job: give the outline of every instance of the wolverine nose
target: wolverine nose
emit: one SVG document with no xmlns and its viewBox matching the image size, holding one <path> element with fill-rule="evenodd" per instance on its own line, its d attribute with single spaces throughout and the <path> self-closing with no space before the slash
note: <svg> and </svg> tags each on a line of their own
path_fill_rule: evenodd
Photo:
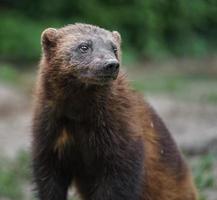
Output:
<svg viewBox="0 0 217 200">
<path fill-rule="evenodd" d="M 107 73 L 112 74 L 118 71 L 119 67 L 119 62 L 115 60 L 110 60 L 112 61 L 108 61 L 104 66 L 104 71 Z"/>
</svg>

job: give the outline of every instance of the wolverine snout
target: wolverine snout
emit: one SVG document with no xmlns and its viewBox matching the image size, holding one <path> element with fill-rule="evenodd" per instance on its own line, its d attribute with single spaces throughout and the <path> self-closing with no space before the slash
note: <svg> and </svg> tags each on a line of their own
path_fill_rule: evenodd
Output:
<svg viewBox="0 0 217 200">
<path fill-rule="evenodd" d="M 103 67 L 104 72 L 107 73 L 111 74 L 116 73 L 119 69 L 119 62 L 115 60 L 111 60 L 107 62 L 106 62 L 104 66 Z"/>
<path fill-rule="evenodd" d="M 114 77 L 114 79 L 117 75 L 119 71 L 119 66 L 120 66 L 119 62 L 115 59 L 113 59 L 106 61 L 102 66 L 101 71 L 100 69 L 101 73 L 101 75 L 107 77 L 112 77 L 110 78 Z"/>
</svg>

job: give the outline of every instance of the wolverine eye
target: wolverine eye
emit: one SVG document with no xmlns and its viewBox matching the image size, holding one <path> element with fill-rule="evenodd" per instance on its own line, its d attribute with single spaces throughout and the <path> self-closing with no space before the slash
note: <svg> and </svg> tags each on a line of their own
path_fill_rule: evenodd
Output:
<svg viewBox="0 0 217 200">
<path fill-rule="evenodd" d="M 112 45 L 112 46 L 113 51 L 116 55 L 118 50 L 117 47 L 118 46 Z"/>
<path fill-rule="evenodd" d="M 79 49 L 81 53 L 85 53 L 89 50 L 89 46 L 86 44 L 81 44 L 80 46 L 79 44 Z"/>
</svg>

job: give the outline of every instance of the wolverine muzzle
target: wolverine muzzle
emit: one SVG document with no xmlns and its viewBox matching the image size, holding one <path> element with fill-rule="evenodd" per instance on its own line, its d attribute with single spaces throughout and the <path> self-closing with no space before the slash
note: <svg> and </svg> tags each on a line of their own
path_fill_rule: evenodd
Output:
<svg viewBox="0 0 217 200">
<path fill-rule="evenodd" d="M 113 59 L 108 61 L 103 65 L 102 70 L 102 76 L 109 77 L 113 78 L 114 77 L 115 79 L 119 71 L 119 62 L 117 60 Z"/>
</svg>

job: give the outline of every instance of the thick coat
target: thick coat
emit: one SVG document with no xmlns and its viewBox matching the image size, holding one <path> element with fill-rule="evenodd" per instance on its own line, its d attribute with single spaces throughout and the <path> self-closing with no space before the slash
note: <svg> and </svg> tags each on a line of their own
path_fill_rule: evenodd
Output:
<svg viewBox="0 0 217 200">
<path fill-rule="evenodd" d="M 32 148 L 33 172 L 37 193 L 40 200 L 66 200 L 68 187 L 74 182 L 83 200 L 196 200 L 196 192 L 189 170 L 169 132 L 154 110 L 146 103 L 141 95 L 131 89 L 125 74 L 121 71 L 106 80 L 108 76 L 98 79 L 98 72 L 107 55 L 114 56 L 120 63 L 120 35 L 116 32 L 110 32 L 95 26 L 80 24 L 75 24 L 59 29 L 47 29 L 42 35 L 43 54 L 38 75 L 33 122 L 33 139 Z M 92 50 L 87 51 L 89 47 L 79 46 L 79 50 L 84 54 L 78 55 L 78 51 L 70 47 L 87 37 L 92 41 Z M 115 48 L 108 50 L 108 40 L 114 42 Z M 83 75 L 85 70 L 88 70 L 88 74 Z M 103 51 L 105 55 L 101 56 Z"/>
</svg>

